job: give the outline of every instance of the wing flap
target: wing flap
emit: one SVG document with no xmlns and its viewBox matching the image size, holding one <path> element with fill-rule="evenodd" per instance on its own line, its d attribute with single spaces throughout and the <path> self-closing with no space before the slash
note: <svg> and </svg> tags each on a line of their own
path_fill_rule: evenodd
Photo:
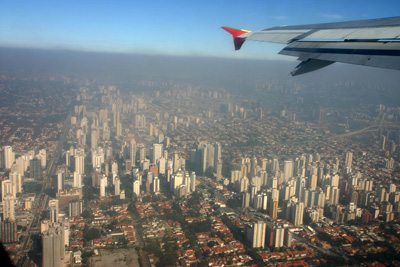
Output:
<svg viewBox="0 0 400 267">
<path fill-rule="evenodd" d="M 294 39 L 310 31 L 311 30 L 275 30 L 267 31 L 269 30 L 265 30 L 263 31 L 259 31 L 250 33 L 247 37 L 248 40 L 259 41 L 269 42 L 273 43 L 277 43 L 286 44 L 290 42 Z"/>
<path fill-rule="evenodd" d="M 330 65 L 334 63 L 334 61 L 330 61 L 317 59 L 308 59 L 306 60 L 301 62 L 291 73 L 292 76 L 295 76 L 303 74 L 314 71 L 318 69 L 320 69 Z"/>
<path fill-rule="evenodd" d="M 312 33 L 304 38 L 304 40 L 308 40 L 312 39 L 319 40 L 344 40 L 348 39 L 355 40 L 359 39 L 360 40 L 367 40 L 394 39 L 399 38 L 400 32 L 400 27 L 376 27 L 374 28 L 367 28 L 359 29 L 361 28 L 343 29 L 333 29 L 319 30 Z"/>
</svg>

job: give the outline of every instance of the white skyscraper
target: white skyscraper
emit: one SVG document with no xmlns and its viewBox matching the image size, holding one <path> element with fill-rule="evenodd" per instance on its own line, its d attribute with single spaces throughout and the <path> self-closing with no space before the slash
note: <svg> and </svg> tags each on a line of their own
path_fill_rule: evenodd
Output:
<svg viewBox="0 0 400 267">
<path fill-rule="evenodd" d="M 107 178 L 104 174 L 100 179 L 100 197 L 105 197 L 105 190 L 107 186 Z"/>
<path fill-rule="evenodd" d="M 53 199 L 49 200 L 50 220 L 51 223 L 55 223 L 58 222 L 59 214 L 59 203 L 57 199 Z"/>
<path fill-rule="evenodd" d="M 293 177 L 293 169 L 294 165 L 292 160 L 285 160 L 284 163 L 284 181 L 288 180 L 289 178 Z"/>
<path fill-rule="evenodd" d="M 163 157 L 161 157 L 158 162 L 158 169 L 160 174 L 165 174 L 166 166 L 166 159 Z"/>
<path fill-rule="evenodd" d="M 39 152 L 38 156 L 36 157 L 39 158 L 41 161 L 41 166 L 43 169 L 46 168 L 47 156 L 47 154 L 45 149 L 41 149 Z"/>
<path fill-rule="evenodd" d="M 7 193 L 3 198 L 3 218 L 4 220 L 8 219 L 11 220 L 15 220 L 15 208 L 14 203 L 15 205 L 15 199 L 13 195 L 9 193 Z"/>
<path fill-rule="evenodd" d="M 116 173 L 118 173 L 118 163 L 114 161 L 112 164 L 111 168 L 111 172 Z"/>
<path fill-rule="evenodd" d="M 352 166 L 352 162 L 353 154 L 352 152 L 346 152 L 345 159 L 345 167 L 351 170 Z"/>
<path fill-rule="evenodd" d="M 216 172 L 216 180 L 218 181 L 222 180 L 222 160 L 218 160 L 220 161 L 217 161 L 216 166 L 215 164 Z"/>
<path fill-rule="evenodd" d="M 42 235 L 42 266 L 45 267 L 58 267 L 62 266 L 61 261 L 65 255 L 65 237 L 64 226 L 59 224 L 55 224 L 49 226 L 48 230 L 44 231 Z"/>
<path fill-rule="evenodd" d="M 101 167 L 104 162 L 104 152 L 103 148 L 100 148 L 99 146 L 99 148 L 92 150 L 92 164 L 93 168 L 101 168 Z"/>
<path fill-rule="evenodd" d="M 63 191 L 65 188 L 65 175 L 64 170 L 59 169 L 57 172 L 57 192 Z"/>
<path fill-rule="evenodd" d="M 392 183 L 391 183 L 389 187 L 389 193 L 393 193 L 396 192 L 396 185 Z"/>
<path fill-rule="evenodd" d="M 16 192 L 15 192 L 13 184 L 11 180 L 9 179 L 7 179 L 2 181 L 2 201 L 4 201 L 4 199 L 5 195 L 10 194 L 15 198 L 16 196 Z"/>
<path fill-rule="evenodd" d="M 26 160 L 26 157 L 22 156 L 16 159 L 16 167 L 17 167 L 16 171 L 22 176 L 24 176 L 24 174 L 27 169 L 28 164 L 26 163 L 29 163 L 29 160 Z"/>
<path fill-rule="evenodd" d="M 152 161 L 152 163 L 157 163 L 157 162 L 163 155 L 163 144 L 153 144 Z"/>
<path fill-rule="evenodd" d="M 252 247 L 255 248 L 259 247 L 264 248 L 265 244 L 266 228 L 266 223 L 261 221 L 258 222 L 253 224 L 252 233 L 252 237 L 251 239 L 252 243 Z"/>
<path fill-rule="evenodd" d="M 279 226 L 280 227 L 275 228 L 275 240 L 274 244 L 275 243 L 274 247 L 277 248 L 281 247 L 283 246 L 284 238 L 284 228 L 283 228 Z"/>
<path fill-rule="evenodd" d="M 95 128 L 91 130 L 91 148 L 93 149 L 97 148 L 98 142 L 98 133 L 96 128 Z"/>
<path fill-rule="evenodd" d="M 158 177 L 155 177 L 152 184 L 152 190 L 154 193 L 159 192 L 160 188 L 160 179 L 159 181 Z"/>
<path fill-rule="evenodd" d="M 184 172 L 182 171 L 178 171 L 172 176 L 171 180 L 172 184 L 172 189 L 174 190 L 184 182 Z"/>
<path fill-rule="evenodd" d="M 82 174 L 84 174 L 85 159 L 84 152 L 82 150 L 78 149 L 75 154 L 75 172 Z"/>
<path fill-rule="evenodd" d="M 121 195 L 120 194 L 120 181 L 119 177 L 117 177 L 115 178 L 114 189 L 115 192 L 113 193 L 117 196 Z"/>
<path fill-rule="evenodd" d="M 82 188 L 82 174 L 78 173 L 79 172 L 74 172 L 74 176 L 73 185 L 74 188 Z"/>
<path fill-rule="evenodd" d="M 193 192 L 195 191 L 196 187 L 196 174 L 195 172 L 191 172 L 190 177 L 191 181 L 190 182 L 190 191 Z"/>
<path fill-rule="evenodd" d="M 4 155 L 5 167 L 6 169 L 10 169 L 15 160 L 15 155 L 11 146 L 5 146 L 4 149 Z"/>
<path fill-rule="evenodd" d="M 66 161 L 65 162 L 66 166 L 70 166 L 70 151 L 68 151 L 70 150 L 66 151 L 65 155 Z"/>
<path fill-rule="evenodd" d="M 139 180 L 135 180 L 133 183 L 133 192 L 136 196 L 140 196 L 140 182 Z"/>
<path fill-rule="evenodd" d="M 21 193 L 22 191 L 22 179 L 21 174 L 20 174 L 16 171 L 11 171 L 9 175 L 9 179 L 11 180 L 13 188 L 15 189 L 15 193 Z"/>
<path fill-rule="evenodd" d="M 265 193 L 263 193 L 262 196 L 262 210 L 266 210 L 265 211 L 267 210 L 268 198 L 267 194 Z"/>
</svg>

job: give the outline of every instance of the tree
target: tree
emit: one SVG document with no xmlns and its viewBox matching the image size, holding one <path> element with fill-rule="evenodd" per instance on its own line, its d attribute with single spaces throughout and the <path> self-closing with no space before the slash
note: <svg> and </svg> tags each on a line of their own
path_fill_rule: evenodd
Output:
<svg viewBox="0 0 400 267">
<path fill-rule="evenodd" d="M 99 230 L 95 228 L 90 228 L 89 230 L 87 226 L 86 225 L 83 231 L 83 237 L 86 241 L 90 241 L 97 238 L 100 238 L 101 235 Z"/>
<path fill-rule="evenodd" d="M 171 266 L 175 266 L 175 265 L 178 260 L 178 255 L 176 253 L 173 253 L 169 254 L 164 254 L 161 256 L 159 261 L 156 266 L 158 267 Z"/>
<path fill-rule="evenodd" d="M 151 196 L 147 196 L 149 195 L 145 196 L 142 198 L 142 202 L 146 203 L 151 202 Z"/>
<path fill-rule="evenodd" d="M 92 218 L 93 214 L 87 209 L 85 209 L 82 213 L 82 217 L 86 219 L 88 219 Z"/>
</svg>

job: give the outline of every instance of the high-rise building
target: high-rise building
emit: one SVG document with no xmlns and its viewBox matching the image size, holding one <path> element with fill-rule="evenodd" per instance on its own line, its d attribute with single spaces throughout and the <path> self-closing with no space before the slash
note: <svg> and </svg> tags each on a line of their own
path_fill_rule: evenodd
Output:
<svg viewBox="0 0 400 267">
<path fill-rule="evenodd" d="M 139 180 L 135 180 L 133 183 L 133 192 L 137 197 L 140 196 L 140 182 Z"/>
<path fill-rule="evenodd" d="M 5 243 L 13 243 L 18 242 L 17 228 L 17 224 L 15 221 L 11 220 L 5 220 L 1 222 L 0 223 L 0 242 Z"/>
<path fill-rule="evenodd" d="M 103 148 L 99 147 L 97 149 L 93 149 L 92 152 L 92 165 L 94 169 L 97 168 L 101 168 L 101 167 L 104 162 L 104 152 Z"/>
<path fill-rule="evenodd" d="M 239 188 L 239 192 L 246 192 L 248 188 L 249 183 L 249 179 L 246 177 L 244 177 L 240 179 Z"/>
<path fill-rule="evenodd" d="M 84 151 L 79 149 L 77 149 L 75 155 L 75 172 L 82 174 L 84 174 L 85 158 Z"/>
<path fill-rule="evenodd" d="M 182 184 L 184 183 L 184 172 L 180 170 L 178 170 L 171 178 L 171 188 L 173 191 Z"/>
<path fill-rule="evenodd" d="M 275 229 L 275 243 L 274 247 L 277 248 L 279 248 L 283 246 L 284 240 L 284 228 L 283 228 L 279 226 Z"/>
<path fill-rule="evenodd" d="M 278 209 L 278 202 L 277 200 L 273 200 L 270 202 L 269 211 L 269 215 L 273 220 L 277 219 Z"/>
<path fill-rule="evenodd" d="M 289 178 L 293 177 L 293 170 L 294 164 L 292 160 L 285 160 L 284 163 L 284 181 L 288 180 Z"/>
<path fill-rule="evenodd" d="M 58 222 L 59 214 L 59 203 L 58 199 L 53 199 L 49 200 L 50 220 L 51 223 L 55 223 Z"/>
<path fill-rule="evenodd" d="M 24 176 L 28 166 L 26 163 L 27 161 L 27 157 L 25 154 L 24 156 L 18 157 L 16 160 L 16 168 L 15 172 L 16 172 L 22 176 Z"/>
<path fill-rule="evenodd" d="M 100 179 L 100 197 L 105 197 L 105 190 L 107 186 L 107 178 L 104 174 Z"/>
<path fill-rule="evenodd" d="M 93 149 L 97 148 L 98 142 L 98 132 L 96 128 L 92 128 L 91 133 L 91 148 Z"/>
<path fill-rule="evenodd" d="M 196 190 L 196 174 L 195 172 L 191 172 L 190 177 L 190 191 L 193 192 Z"/>
<path fill-rule="evenodd" d="M 65 243 L 64 228 L 58 225 L 50 225 L 48 230 L 42 234 L 42 267 L 61 267 L 61 261 L 64 257 L 65 251 Z"/>
<path fill-rule="evenodd" d="M 159 159 L 158 164 L 158 169 L 160 174 L 165 174 L 166 166 L 166 159 L 163 157 Z"/>
<path fill-rule="evenodd" d="M 158 177 L 155 177 L 152 183 L 152 191 L 155 193 L 160 191 L 160 179 L 159 181 Z"/>
<path fill-rule="evenodd" d="M 13 148 L 10 146 L 5 146 L 4 149 L 4 157 L 5 167 L 6 169 L 10 169 L 15 160 L 15 153 L 13 152 Z"/>
<path fill-rule="evenodd" d="M 163 155 L 163 144 L 153 144 L 152 159 L 152 163 L 157 163 L 157 162 Z"/>
<path fill-rule="evenodd" d="M 35 180 L 40 180 L 42 177 L 41 164 L 41 160 L 36 158 L 30 160 L 30 178 L 37 179 Z"/>
<path fill-rule="evenodd" d="M 57 172 L 57 192 L 63 191 L 65 188 L 65 175 L 64 170 L 59 169 Z"/>
<path fill-rule="evenodd" d="M 348 151 L 347 153 L 346 151 L 345 160 L 345 169 L 349 169 L 350 170 L 352 169 L 352 165 L 353 153 Z"/>
<path fill-rule="evenodd" d="M 250 193 L 246 192 L 243 192 L 241 193 L 242 197 L 242 208 L 248 208 L 250 205 L 251 196 Z"/>
<path fill-rule="evenodd" d="M 222 160 L 219 160 L 215 166 L 216 166 L 216 179 L 217 181 L 221 181 L 223 177 L 222 176 Z"/>
<path fill-rule="evenodd" d="M 263 198 L 261 194 L 257 194 L 254 199 L 253 202 L 253 208 L 257 210 L 260 209 L 262 209 L 262 202 Z"/>
<path fill-rule="evenodd" d="M 122 136 L 123 128 L 122 127 L 122 123 L 119 122 L 117 125 L 116 135 L 118 136 Z"/>
<path fill-rule="evenodd" d="M 41 160 L 41 165 L 42 169 L 45 169 L 46 168 L 47 158 L 47 153 L 45 149 L 41 149 L 38 154 L 37 157 L 38 158 Z"/>
<path fill-rule="evenodd" d="M 81 216 L 80 215 L 82 214 L 83 210 L 83 201 L 81 200 L 74 200 L 70 202 L 69 203 L 69 217 Z"/>
<path fill-rule="evenodd" d="M 146 122 L 146 116 L 142 114 L 136 114 L 135 117 L 135 128 L 145 128 Z"/>
<path fill-rule="evenodd" d="M 330 204 L 333 205 L 337 205 L 339 202 L 339 197 L 340 191 L 338 187 L 331 187 L 330 194 Z"/>
<path fill-rule="evenodd" d="M 393 169 L 394 167 L 394 162 L 395 162 L 393 157 L 389 159 L 385 159 L 385 167 L 388 169 Z"/>
<path fill-rule="evenodd" d="M 221 144 L 218 142 L 217 141 L 214 145 L 214 167 L 217 167 L 218 162 L 221 161 L 221 152 L 222 154 Z"/>
<path fill-rule="evenodd" d="M 302 225 L 303 223 L 304 207 L 304 203 L 302 202 L 298 202 L 300 203 L 295 203 L 291 208 L 292 213 L 291 216 L 291 222 L 296 226 Z"/>
<path fill-rule="evenodd" d="M 6 219 L 11 220 L 15 220 L 15 198 L 12 194 L 8 193 L 4 196 L 3 201 L 3 219 L 6 220 Z"/>
<path fill-rule="evenodd" d="M 14 190 L 15 188 L 15 193 L 21 193 L 22 191 L 22 179 L 21 174 L 20 174 L 16 171 L 11 171 L 9 175 L 9 179 L 11 180 Z"/>
<path fill-rule="evenodd" d="M 136 143 L 134 139 L 132 139 L 130 143 L 130 159 L 133 166 L 136 166 Z"/>
<path fill-rule="evenodd" d="M 139 156 L 139 161 L 141 161 L 145 160 L 146 154 L 146 150 L 143 144 L 139 144 L 138 148 L 139 154 L 138 152 Z"/>
<path fill-rule="evenodd" d="M 380 148 L 382 150 L 384 150 L 386 146 L 386 136 L 382 135 L 381 135 L 379 142 Z"/>
<path fill-rule="evenodd" d="M 308 186 L 309 188 L 313 188 L 315 191 L 317 187 L 317 183 L 318 177 L 317 175 L 311 175 L 309 179 L 308 180 Z"/>
<path fill-rule="evenodd" d="M 82 174 L 77 172 L 74 172 L 73 187 L 76 188 L 82 188 Z"/>
<path fill-rule="evenodd" d="M 259 221 L 250 225 L 252 226 L 248 225 L 246 227 L 247 236 L 251 243 L 253 248 L 260 248 L 258 247 L 264 248 L 265 244 L 266 228 L 266 222 L 260 221 Z"/>
<path fill-rule="evenodd" d="M 1 182 L 2 186 L 2 192 L 1 190 L 2 196 L 2 201 L 4 201 L 4 197 L 8 194 L 11 194 L 15 199 L 16 197 L 16 190 L 11 180 L 10 179 L 6 179 Z"/>
<path fill-rule="evenodd" d="M 115 178 L 114 189 L 114 195 L 119 196 L 120 194 L 120 181 L 119 177 L 117 177 Z"/>
<path fill-rule="evenodd" d="M 68 151 L 70 150 L 66 151 L 65 155 L 66 161 L 65 162 L 66 166 L 70 166 L 70 151 Z"/>
</svg>

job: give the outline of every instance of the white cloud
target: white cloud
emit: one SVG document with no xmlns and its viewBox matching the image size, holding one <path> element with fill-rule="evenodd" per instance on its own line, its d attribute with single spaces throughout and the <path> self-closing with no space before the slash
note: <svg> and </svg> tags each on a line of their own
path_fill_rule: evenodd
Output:
<svg viewBox="0 0 400 267">
<path fill-rule="evenodd" d="M 332 19 L 343 19 L 344 17 L 344 16 L 337 14 L 322 14 L 321 16 L 325 18 Z"/>
<path fill-rule="evenodd" d="M 278 16 L 270 16 L 268 17 L 276 20 L 283 20 L 289 18 L 286 16 L 282 16 L 276 15 Z"/>
</svg>

